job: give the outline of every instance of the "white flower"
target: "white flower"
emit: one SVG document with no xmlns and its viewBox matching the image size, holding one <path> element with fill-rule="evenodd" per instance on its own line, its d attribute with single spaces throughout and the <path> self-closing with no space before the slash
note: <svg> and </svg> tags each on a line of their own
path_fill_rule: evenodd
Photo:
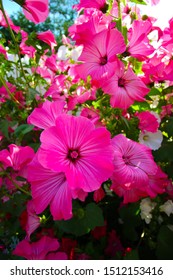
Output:
<svg viewBox="0 0 173 280">
<path fill-rule="evenodd" d="M 146 199 L 142 199 L 140 204 L 141 214 L 140 212 L 141 218 L 142 219 L 144 219 L 147 224 L 149 224 L 152 218 L 152 216 L 151 211 L 155 208 L 156 204 L 155 202 L 152 202 L 150 198 L 144 198 Z"/>
<path fill-rule="evenodd" d="M 59 47 L 57 55 L 60 60 L 67 60 L 68 48 L 65 46 L 63 45 Z"/>
<path fill-rule="evenodd" d="M 169 217 L 171 213 L 172 215 L 173 213 L 173 204 L 172 200 L 170 200 L 166 201 L 163 205 L 160 206 L 160 210 L 161 212 L 165 212 Z"/>
<path fill-rule="evenodd" d="M 79 46 L 75 48 L 71 51 L 71 58 L 75 61 L 77 61 L 79 56 L 80 56 L 81 52 L 82 52 L 83 46 Z"/>
<path fill-rule="evenodd" d="M 150 132 L 146 132 L 144 133 L 140 132 L 139 137 L 139 142 L 147 146 L 153 150 L 155 150 L 159 149 L 163 140 L 163 136 L 161 131 L 159 130 L 155 133 Z"/>
</svg>

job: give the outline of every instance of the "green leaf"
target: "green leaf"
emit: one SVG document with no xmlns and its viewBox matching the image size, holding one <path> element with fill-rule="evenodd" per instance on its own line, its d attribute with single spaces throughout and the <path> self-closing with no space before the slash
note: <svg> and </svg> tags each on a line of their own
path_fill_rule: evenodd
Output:
<svg viewBox="0 0 173 280">
<path fill-rule="evenodd" d="M 173 86 L 169 86 L 171 87 L 168 87 L 161 92 L 165 95 L 166 94 L 172 93 L 173 91 Z"/>
<path fill-rule="evenodd" d="M 123 234 L 126 239 L 131 241 L 135 241 L 139 238 L 138 233 L 136 229 L 140 224 L 141 222 L 141 220 L 139 216 L 139 203 L 132 203 L 134 204 L 130 204 L 127 206 L 121 207 L 119 211 L 120 215 L 121 220 L 122 218 L 123 223 L 122 228 L 123 226 Z"/>
<path fill-rule="evenodd" d="M 33 125 L 23 124 L 19 126 L 18 126 L 15 131 L 14 134 L 15 137 L 19 137 L 23 136 L 27 133 L 31 131 L 32 131 L 34 126 Z"/>
<path fill-rule="evenodd" d="M 138 250 L 131 250 L 130 252 L 126 253 L 126 255 L 124 257 L 125 260 L 139 260 L 139 257 Z"/>
<path fill-rule="evenodd" d="M 36 90 L 32 88 L 29 88 L 28 92 L 26 96 L 26 100 L 27 104 L 31 103 L 35 98 L 35 97 L 38 93 L 39 96 L 41 94 Z"/>
<path fill-rule="evenodd" d="M 134 109 L 135 111 L 139 111 L 139 112 L 147 110 L 150 110 L 150 107 L 148 103 L 146 102 L 136 102 L 131 106 L 133 110 Z"/>
<path fill-rule="evenodd" d="M 8 120 L 1 120 L 0 123 L 0 130 L 4 136 L 8 139 L 9 139 L 9 133 L 8 132 L 9 124 Z"/>
<path fill-rule="evenodd" d="M 87 225 L 91 228 L 89 229 L 93 229 L 97 226 L 103 226 L 104 224 L 104 220 L 101 208 L 94 203 L 91 203 L 86 206 L 86 221 Z"/>
<path fill-rule="evenodd" d="M 164 127 L 164 132 L 165 130 L 168 134 L 170 138 L 173 134 L 173 117 L 170 117 L 167 121 Z"/>
<path fill-rule="evenodd" d="M 86 207 L 82 212 L 84 213 L 81 215 L 80 207 L 77 211 L 78 212 L 80 212 L 80 215 L 76 214 L 72 219 L 66 221 L 62 221 L 56 222 L 59 228 L 65 232 L 68 233 L 70 233 L 76 236 L 81 236 L 88 233 L 97 226 L 103 226 L 104 224 L 104 219 L 102 214 L 102 210 L 94 203 L 91 203 L 86 206 Z"/>
<path fill-rule="evenodd" d="M 137 4 L 147 5 L 147 3 L 142 0 L 131 0 L 129 1 Z"/>
<path fill-rule="evenodd" d="M 173 232 L 165 225 L 161 227 L 159 233 L 158 232 L 157 245 L 156 254 L 158 258 L 159 259 L 172 260 L 173 258 Z"/>
<path fill-rule="evenodd" d="M 161 161 L 168 163 L 173 162 L 173 142 L 169 142 L 163 141 L 162 144 L 162 146 L 157 150 L 153 152 L 155 160 L 158 162 L 160 161 L 163 162 Z"/>
<path fill-rule="evenodd" d="M 155 96 L 160 95 L 160 91 L 158 89 L 154 88 L 152 88 L 148 94 L 150 96 Z"/>
</svg>

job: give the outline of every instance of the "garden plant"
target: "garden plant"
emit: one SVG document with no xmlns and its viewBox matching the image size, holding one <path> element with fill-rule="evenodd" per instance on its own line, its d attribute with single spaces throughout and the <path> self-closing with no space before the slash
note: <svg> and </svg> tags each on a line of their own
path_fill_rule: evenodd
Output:
<svg viewBox="0 0 173 280">
<path fill-rule="evenodd" d="M 68 30 L 68 36 L 62 35 L 62 43 L 57 43 L 55 36 L 50 30 L 28 33 L 14 24 L 4 9 L 3 1 L 0 0 L 0 182 L 0 259 L 15 260 L 29 259 L 36 260 L 86 260 L 173 259 L 173 104 L 173 18 L 169 20 L 166 28 L 157 27 L 156 18 L 143 14 L 142 7 L 149 4 L 159 5 L 159 0 L 80 0 L 73 7 L 77 15 L 75 20 Z M 25 17 L 36 24 L 45 21 L 49 13 L 49 0 L 13 0 L 22 7 Z M 6 30 L 11 38 L 6 39 Z"/>
</svg>

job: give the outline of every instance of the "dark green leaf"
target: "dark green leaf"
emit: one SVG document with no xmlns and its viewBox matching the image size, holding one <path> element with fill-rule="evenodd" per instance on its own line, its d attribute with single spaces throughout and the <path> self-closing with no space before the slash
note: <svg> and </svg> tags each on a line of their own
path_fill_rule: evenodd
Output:
<svg viewBox="0 0 173 280">
<path fill-rule="evenodd" d="M 102 210 L 94 203 L 89 203 L 84 210 L 83 215 L 73 215 L 75 216 L 71 219 L 70 220 L 57 222 L 59 228 L 64 231 L 64 232 L 73 234 L 76 236 L 81 236 L 88 233 L 89 232 L 97 226 L 102 226 L 104 225 L 104 221 L 102 213 Z M 79 211 L 81 209 L 78 209 L 78 213 Z"/>
<path fill-rule="evenodd" d="M 138 250 L 131 250 L 130 252 L 126 253 L 125 257 L 123 258 L 126 260 L 139 260 L 139 257 Z"/>
<path fill-rule="evenodd" d="M 34 126 L 33 125 L 23 124 L 19 126 L 18 126 L 15 131 L 14 133 L 14 137 L 15 136 L 17 137 L 22 136 L 31 131 L 32 131 Z"/>
<path fill-rule="evenodd" d="M 142 0 L 131 0 L 129 1 L 137 4 L 147 5 L 146 2 L 145 2 Z"/>
<path fill-rule="evenodd" d="M 173 232 L 166 226 L 162 226 L 159 232 L 157 240 L 157 245 L 156 254 L 158 258 L 159 259 L 172 260 L 173 258 Z"/>
<path fill-rule="evenodd" d="M 9 135 L 8 130 L 9 124 L 8 120 L 1 120 L 0 123 L 0 130 L 4 136 L 8 139 L 9 139 Z"/>
<path fill-rule="evenodd" d="M 154 88 L 152 88 L 148 94 L 150 96 L 155 96 L 160 95 L 160 91 L 158 89 Z"/>
</svg>

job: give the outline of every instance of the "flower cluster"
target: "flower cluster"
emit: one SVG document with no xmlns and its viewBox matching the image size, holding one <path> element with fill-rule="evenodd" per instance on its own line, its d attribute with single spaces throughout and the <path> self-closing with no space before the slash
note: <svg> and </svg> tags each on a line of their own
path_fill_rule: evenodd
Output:
<svg viewBox="0 0 173 280">
<path fill-rule="evenodd" d="M 0 46 L 0 98 L 1 104 L 0 139 L 0 183 L 2 210 L 3 214 L 0 220 L 9 239 L 2 237 L 2 256 L 30 259 L 128 259 L 133 250 L 141 258 L 149 258 L 146 252 L 152 252 L 153 258 L 166 258 L 160 247 L 159 241 L 165 232 L 169 237 L 172 233 L 173 196 L 172 173 L 173 162 L 172 153 L 172 127 L 173 121 L 172 92 L 173 88 L 172 63 L 173 19 L 169 20 L 168 27 L 163 30 L 155 24 L 155 19 L 141 14 L 140 10 L 131 3 L 132 1 L 81 0 L 73 7 L 79 13 L 67 36 L 63 36 L 61 46 L 57 46 L 56 38 L 50 30 L 36 34 L 29 34 L 14 25 L 4 11 L 2 1 L 0 0 L 0 25 L 9 29 L 15 38 L 13 51 L 2 42 Z M 15 0 L 23 7 L 26 18 L 36 23 L 44 21 L 48 15 L 48 0 Z M 11 224 L 17 217 L 18 223 L 10 232 L 7 217 Z M 154 6 L 160 1 L 151 1 Z M 155 33 L 157 40 L 152 39 Z"/>
</svg>

